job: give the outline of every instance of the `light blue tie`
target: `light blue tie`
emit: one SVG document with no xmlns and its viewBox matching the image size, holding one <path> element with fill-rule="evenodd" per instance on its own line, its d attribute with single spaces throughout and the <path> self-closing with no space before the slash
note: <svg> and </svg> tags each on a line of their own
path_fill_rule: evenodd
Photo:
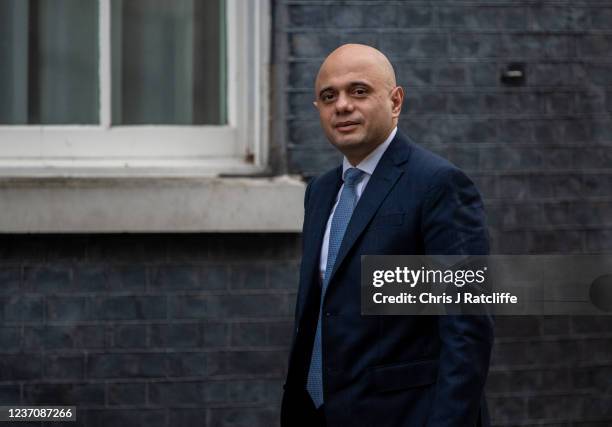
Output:
<svg viewBox="0 0 612 427">
<path fill-rule="evenodd" d="M 316 330 L 306 388 L 312 399 L 318 409 L 323 403 L 322 366 L 322 349 L 321 328 L 322 304 L 332 270 L 348 224 L 358 199 L 356 191 L 356 187 L 358 183 L 363 176 L 364 172 L 355 168 L 350 168 L 345 171 L 344 178 L 344 185 L 337 205 L 333 215 L 330 230 L 327 260 L 322 286 L 318 321 Z"/>
</svg>

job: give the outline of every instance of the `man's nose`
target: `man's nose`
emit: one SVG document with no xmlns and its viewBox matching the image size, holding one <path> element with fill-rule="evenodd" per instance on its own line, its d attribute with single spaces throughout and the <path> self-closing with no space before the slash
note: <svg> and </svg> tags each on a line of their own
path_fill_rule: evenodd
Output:
<svg viewBox="0 0 612 427">
<path fill-rule="evenodd" d="M 347 112 L 348 111 L 352 111 L 353 106 L 352 105 L 350 98 L 345 94 L 341 92 L 341 93 L 338 94 L 338 97 L 335 104 L 336 111 L 339 113 Z"/>
</svg>

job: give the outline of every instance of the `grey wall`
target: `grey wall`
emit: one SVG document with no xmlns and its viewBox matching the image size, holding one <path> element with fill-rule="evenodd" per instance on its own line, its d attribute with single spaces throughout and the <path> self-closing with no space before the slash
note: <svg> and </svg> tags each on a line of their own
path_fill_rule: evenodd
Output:
<svg viewBox="0 0 612 427">
<path fill-rule="evenodd" d="M 311 176 L 336 165 L 339 158 L 323 138 L 311 100 L 313 76 L 325 54 L 342 42 L 365 42 L 380 48 L 389 55 L 408 94 L 400 127 L 416 141 L 446 156 L 468 171 L 486 197 L 494 249 L 499 253 L 579 253 L 612 251 L 612 123 L 612 1 L 431 1 L 278 1 L 274 2 L 273 115 L 275 169 Z M 300 246 L 299 235 L 142 235 L 0 236 L 0 404 L 78 404 L 79 425 L 224 426 L 270 427 L 276 424 L 297 280 Z M 488 389 L 491 412 L 497 426 L 608 426 L 612 424 L 612 319 L 606 318 L 498 318 L 496 343 Z M 513 89 L 499 84 L 499 72 L 507 62 L 516 60 L 527 63 L 527 85 Z"/>
</svg>

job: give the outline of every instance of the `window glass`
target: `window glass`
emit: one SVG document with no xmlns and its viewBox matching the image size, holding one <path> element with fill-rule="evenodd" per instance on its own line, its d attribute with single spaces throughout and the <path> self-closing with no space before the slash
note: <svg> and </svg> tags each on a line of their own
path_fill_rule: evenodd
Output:
<svg viewBox="0 0 612 427">
<path fill-rule="evenodd" d="M 113 0 L 111 17 L 112 31 L 112 120 L 114 125 L 129 124 L 226 124 L 225 43 L 224 5 L 222 0 L 201 1 L 197 0 Z"/>
<path fill-rule="evenodd" d="M 98 49 L 98 2 L 94 0 L 0 0 L 0 124 L 95 124 L 99 122 Z"/>
</svg>

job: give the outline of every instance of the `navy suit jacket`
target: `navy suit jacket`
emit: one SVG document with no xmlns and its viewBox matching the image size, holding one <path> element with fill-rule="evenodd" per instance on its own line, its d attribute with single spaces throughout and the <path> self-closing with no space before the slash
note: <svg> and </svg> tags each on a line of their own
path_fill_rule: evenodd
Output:
<svg viewBox="0 0 612 427">
<path fill-rule="evenodd" d="M 480 255 L 488 253 L 488 242 L 483 205 L 480 195 L 471 180 L 450 162 L 414 144 L 398 131 L 376 168 L 355 208 L 338 253 L 322 306 L 322 345 L 325 416 L 329 426 L 411 427 L 416 426 L 489 426 L 483 392 L 493 340 L 493 322 L 489 316 L 361 316 L 360 311 L 360 256 L 367 254 L 411 254 Z M 310 182 L 305 195 L 305 215 L 303 229 L 303 255 L 296 309 L 294 334 L 282 407 L 281 424 L 285 427 L 298 427 L 309 402 L 305 387 L 320 303 L 319 264 L 320 250 L 327 221 L 341 185 L 342 168 L 338 167 Z"/>
</svg>

